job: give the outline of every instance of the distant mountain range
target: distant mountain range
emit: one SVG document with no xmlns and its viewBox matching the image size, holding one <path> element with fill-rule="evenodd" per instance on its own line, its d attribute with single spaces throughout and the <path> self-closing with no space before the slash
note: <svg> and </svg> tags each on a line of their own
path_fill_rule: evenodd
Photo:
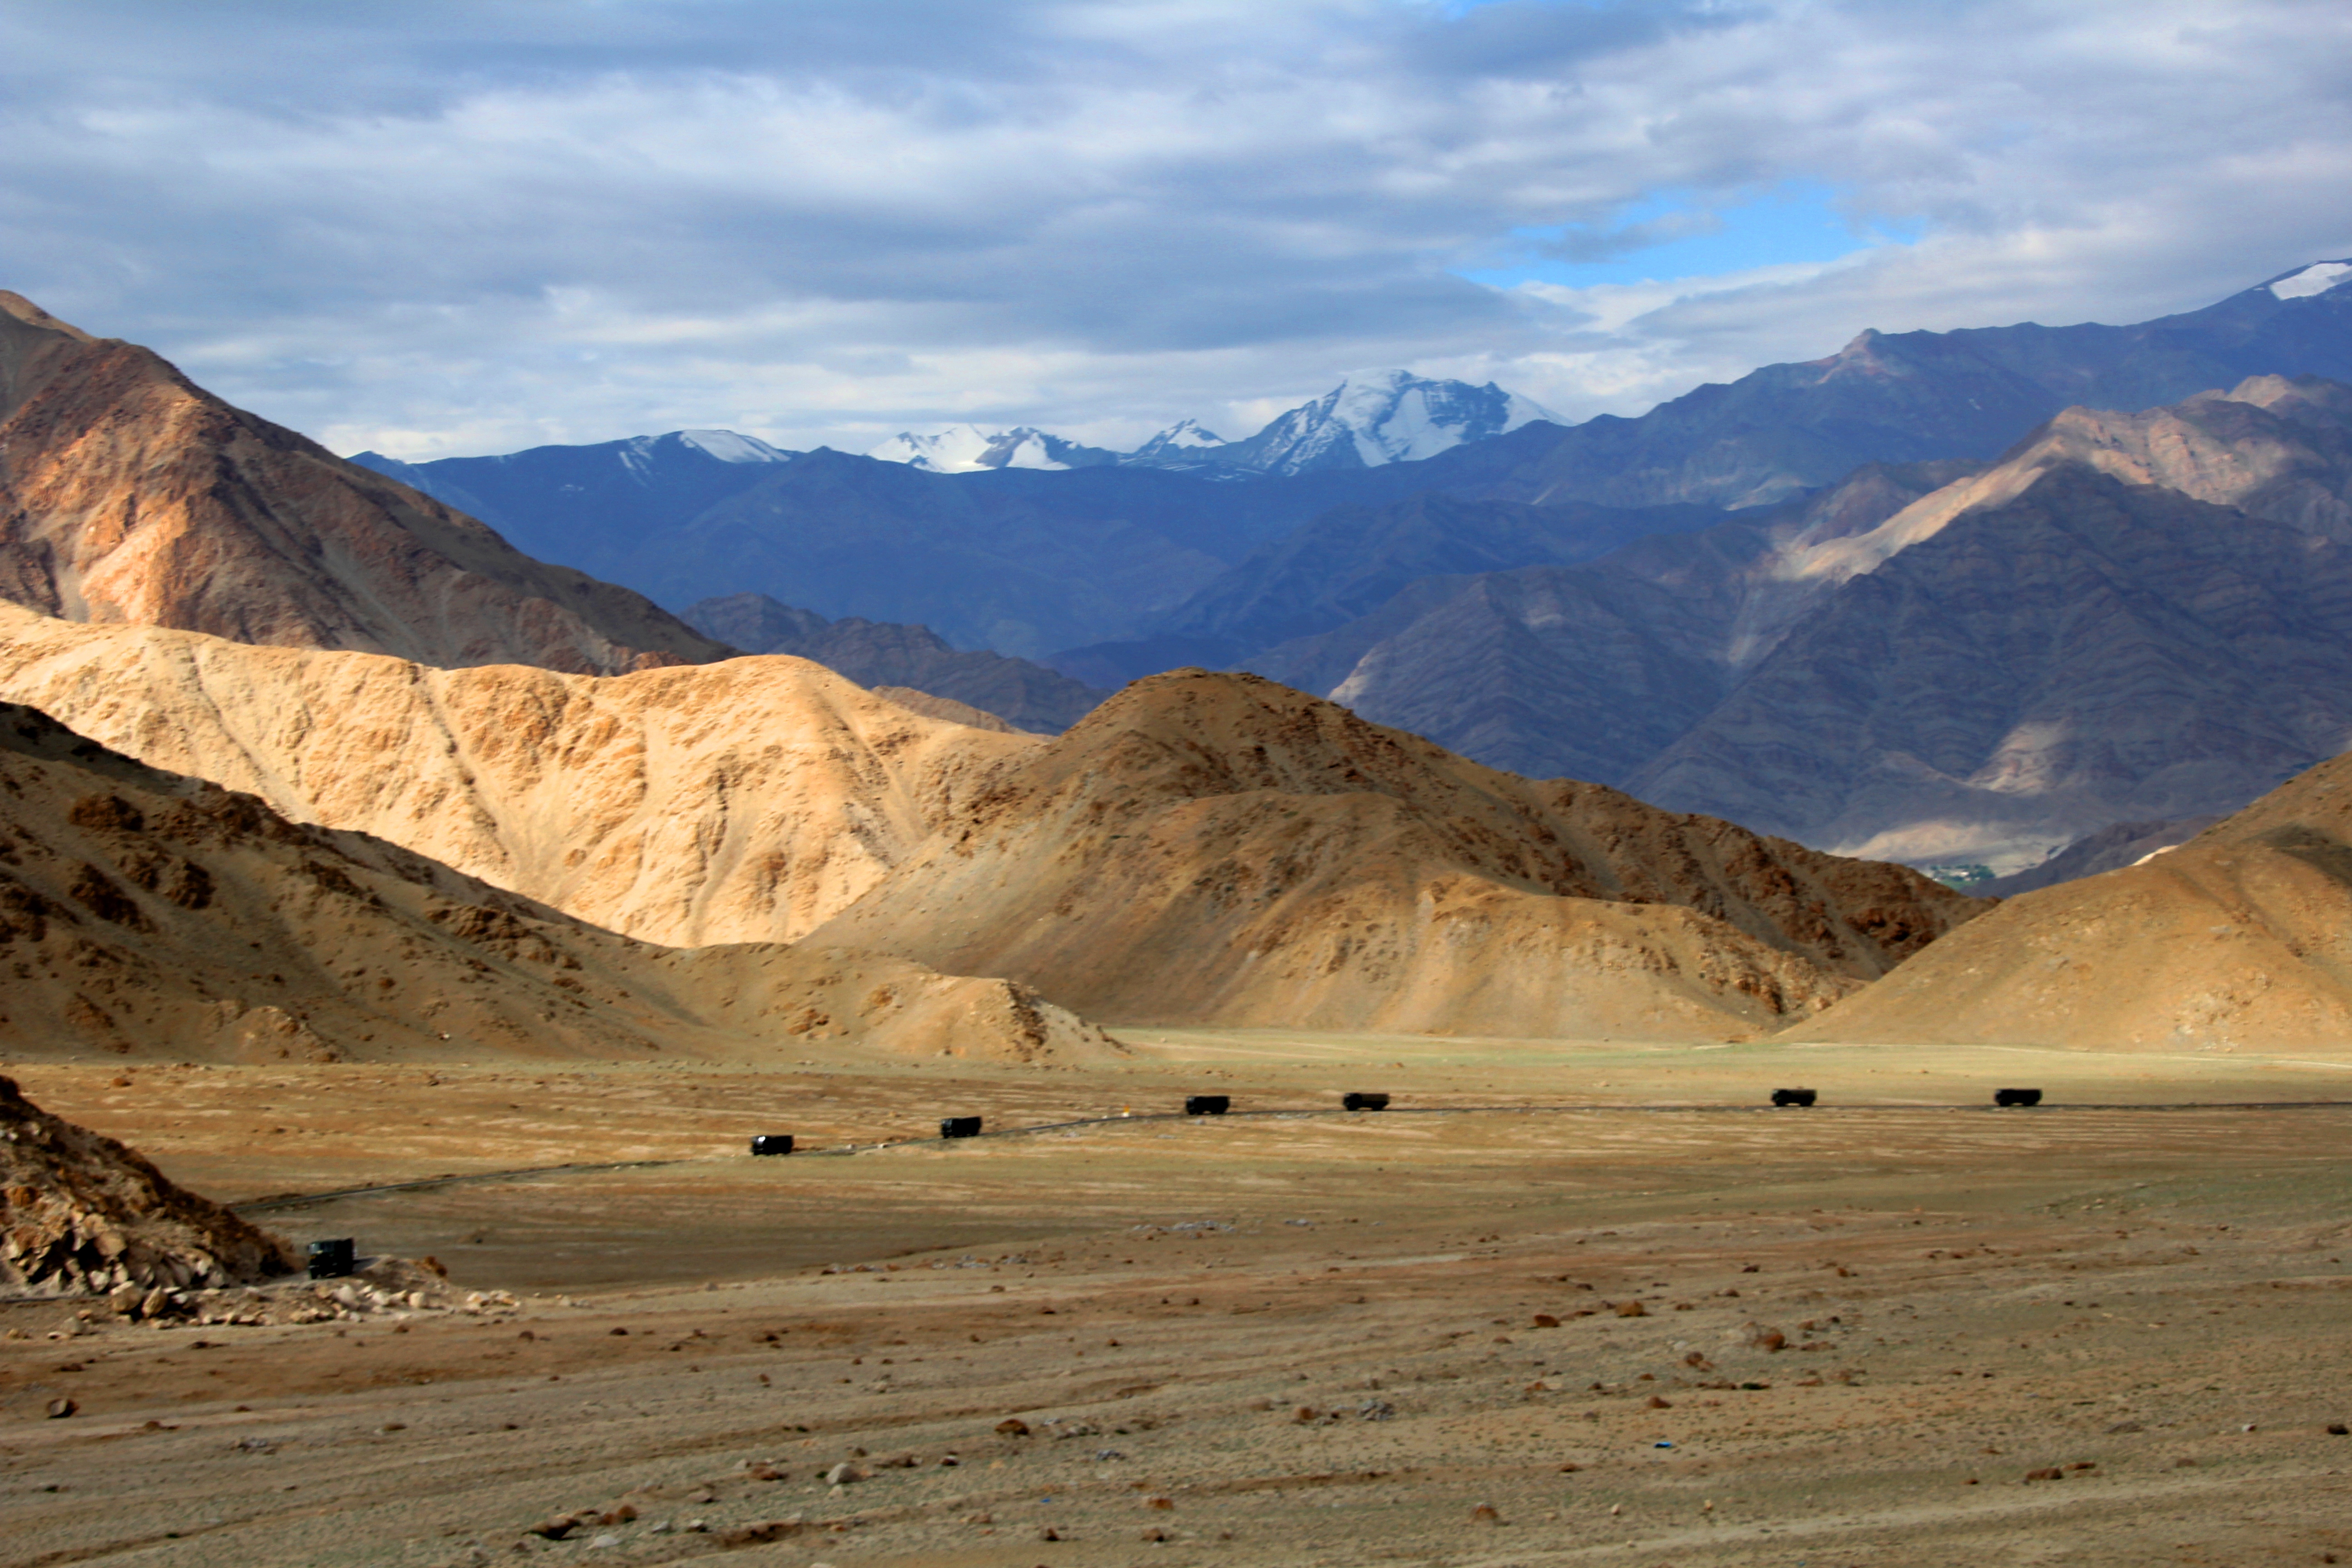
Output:
<svg viewBox="0 0 2352 1568">
<path fill-rule="evenodd" d="M 1466 442 L 1487 439 L 1535 422 L 1566 423 L 1540 405 L 1495 385 L 1423 378 L 1400 369 L 1353 374 L 1319 400 L 1286 411 L 1245 440 L 1226 441 L 1188 419 L 1158 434 L 1129 453 L 1087 446 L 1026 426 L 989 435 L 966 423 L 929 434 L 902 433 L 867 451 L 868 456 L 946 474 L 1010 467 L 1050 470 L 1098 466 L 1144 467 L 1283 476 L 1318 470 L 1368 468 L 1429 458 Z"/>
<path fill-rule="evenodd" d="M 906 437 L 892 461 L 826 452 L 793 456 L 709 433 L 403 467 L 362 458 L 492 521 L 525 549 L 632 585 L 675 608 L 748 592 L 859 632 L 1026 658 L 1098 690 L 1181 664 L 1249 668 L 1506 767 L 1601 780 L 1829 847 L 1923 858 L 1988 855 L 2021 868 L 2063 840 L 2114 823 L 2222 812 L 2338 743 L 2334 710 L 2276 677 L 2338 634 L 2315 595 L 2334 570 L 2335 395 L 2273 378 L 2352 376 L 2352 262 L 2305 266 L 2201 310 L 2144 323 L 1861 334 L 1836 354 L 1699 388 L 1639 416 L 1556 425 L 1502 391 L 1389 374 L 1356 378 L 1240 442 L 1180 426 L 1127 455 L 1076 446 L 1035 430 Z M 2013 638 L 2117 572 L 2147 595 L 2111 633 L 2205 669 L 2141 723 L 2152 752 L 2204 759 L 2160 768 L 2124 745 L 2056 758 L 2032 724 L 2107 725 L 2137 708 L 2112 684 L 2104 718 L 2080 705 L 2105 676 L 2073 658 L 1969 643 L 1976 666 L 1923 673 L 1927 648 L 1949 642 L 1964 601 L 1945 574 L 1993 571 L 2013 601 L 1965 611 L 2014 620 Z M 2273 646 L 2248 642 L 2205 602 L 2145 577 L 2171 557 L 2247 574 L 2295 628 Z M 2035 586 L 1997 551 L 2031 542 L 2060 576 Z M 2029 668 L 2082 699 L 1990 689 Z M 2265 716 L 2186 739 L 2232 700 Z M 2167 442 L 2189 444 L 2209 468 L 2160 472 Z M 1873 637 L 1871 615 L 1908 616 L 1903 638 Z M 2005 774 L 1994 755 L 2039 759 Z"/>
</svg>

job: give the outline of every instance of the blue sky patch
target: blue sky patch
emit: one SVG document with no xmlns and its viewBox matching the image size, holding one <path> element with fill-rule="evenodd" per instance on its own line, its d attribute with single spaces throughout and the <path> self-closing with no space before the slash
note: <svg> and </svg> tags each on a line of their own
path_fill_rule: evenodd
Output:
<svg viewBox="0 0 2352 1568">
<path fill-rule="evenodd" d="M 1923 229 L 1917 222 L 1860 226 L 1838 210 L 1836 188 L 1816 183 L 1791 183 L 1742 202 L 1710 205 L 1685 192 L 1662 192 L 1626 206 L 1609 225 L 1516 229 L 1489 266 L 1454 269 L 1473 281 L 1502 289 L 1534 280 L 1576 287 L 1724 274 L 1774 265 L 1830 261 L 1873 246 L 1915 243 Z"/>
</svg>

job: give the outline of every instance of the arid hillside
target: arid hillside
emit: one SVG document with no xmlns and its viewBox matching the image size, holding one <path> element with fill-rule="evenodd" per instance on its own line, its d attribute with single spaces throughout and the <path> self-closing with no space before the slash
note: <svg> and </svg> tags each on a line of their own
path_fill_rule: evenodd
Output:
<svg viewBox="0 0 2352 1568">
<path fill-rule="evenodd" d="M 2275 1051 L 2337 1045 L 2352 1032 L 2352 756 L 2325 762 L 2191 840 L 2142 863 L 2027 893 L 2006 901 L 1888 979 L 1790 1032 L 1797 1040 L 2008 1044 L 2172 1051 Z"/>
<path fill-rule="evenodd" d="M 177 627 L 261 645 L 365 650 L 449 668 L 514 662 L 597 674 L 719 658 L 730 653 L 636 593 L 526 557 L 478 521 L 208 395 L 149 350 L 81 332 L 17 295 L 0 291 L 0 596 L 55 616 Z"/>
<path fill-rule="evenodd" d="M 116 1056 L 145 1061 L 483 1060 L 512 1056 L 648 1061 L 681 1056 L 771 1059 L 835 1046 L 893 1054 L 1028 1060 L 1115 1050 L 1096 1030 L 1003 981 L 941 976 L 911 963 L 824 946 L 737 945 L 676 952 L 614 935 L 363 835 L 293 825 L 253 797 L 160 772 L 108 751 L 28 709 L 5 704 L 0 711 L 0 957 L 10 978 L 0 1004 L 0 1052 L 16 1060 Z"/>
<path fill-rule="evenodd" d="M 1605 787 L 1502 774 L 1261 678 L 1191 670 L 1137 682 L 1055 742 L 1009 764 L 991 789 L 962 801 L 927 846 L 816 934 L 819 938 L 1018 978 L 1103 1018 L 1542 1035 L 1685 1034 L 1753 1027 L 1815 1010 L 1880 974 L 1983 906 L 1899 867 L 1832 858 L 1716 820 L 1664 814 Z"/>
<path fill-rule="evenodd" d="M 163 628 L 76 625 L 0 607 L 0 698 L 30 703 L 95 739 L 152 764 L 255 794 L 289 818 L 370 833 L 583 919 L 646 941 L 678 945 L 797 939 L 856 898 L 922 841 L 995 762 L 1042 744 L 1039 739 L 924 718 L 803 659 L 770 656 L 598 679 L 516 666 L 445 671 L 381 656 L 264 648 Z"/>
</svg>

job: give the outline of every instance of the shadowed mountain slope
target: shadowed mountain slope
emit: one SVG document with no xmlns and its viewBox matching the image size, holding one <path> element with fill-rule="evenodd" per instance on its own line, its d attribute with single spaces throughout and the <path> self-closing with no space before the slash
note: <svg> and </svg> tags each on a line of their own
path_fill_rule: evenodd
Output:
<svg viewBox="0 0 2352 1568">
<path fill-rule="evenodd" d="M 78 331 L 15 294 L 0 292 L 0 596 L 67 619 L 167 626 L 257 644 L 378 651 L 444 667 L 522 662 L 583 673 L 709 660 L 728 652 L 635 593 L 523 556 L 480 522 L 205 394 L 149 350 Z"/>
<path fill-rule="evenodd" d="M 1534 783 L 1470 764 L 1420 739 L 1365 723 L 1338 707 L 1250 676 L 1181 671 L 1132 685 L 1056 742 L 1008 763 L 990 787 L 961 801 L 931 840 L 815 936 L 937 963 L 978 963 L 1105 1016 L 1133 1020 L 1581 1035 L 1661 1035 L 1748 1027 L 1815 1008 L 1874 975 L 1982 907 L 1903 868 L 1834 859 L 1709 819 L 1675 816 L 1597 785 Z"/>
</svg>

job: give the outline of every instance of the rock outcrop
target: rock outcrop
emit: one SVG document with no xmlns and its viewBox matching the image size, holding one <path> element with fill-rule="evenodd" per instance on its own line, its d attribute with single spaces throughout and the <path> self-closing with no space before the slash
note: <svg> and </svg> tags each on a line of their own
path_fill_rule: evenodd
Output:
<svg viewBox="0 0 2352 1568">
<path fill-rule="evenodd" d="M 566 671 L 605 673 L 720 658 L 730 653 L 636 593 L 523 556 L 481 522 L 206 394 L 151 351 L 80 332 L 16 295 L 0 291 L 0 596 L 55 617 L 169 626 L 262 645 L 366 650 L 448 668 L 522 662 Z"/>
<path fill-rule="evenodd" d="M 1118 1021 L 1443 1030 L 1491 1035 L 1641 1036 L 1743 1031 L 1811 1012 L 1877 976 L 1983 906 L 1900 867 L 1834 859 L 1715 820 L 1662 813 L 1601 785 L 1532 782 L 1476 766 L 1417 738 L 1363 722 L 1338 707 L 1254 677 L 1193 670 L 1139 681 L 1054 743 L 1007 762 L 991 786 L 961 801 L 929 842 L 817 933 L 816 939 L 1013 976 L 1081 1011 Z"/>
<path fill-rule="evenodd" d="M 122 1294 L 127 1307 L 157 1291 L 249 1283 L 293 1270 L 292 1247 L 220 1206 L 173 1184 L 135 1151 L 44 1110 L 24 1097 L 15 1080 L 0 1076 L 0 1294 Z"/>
</svg>

